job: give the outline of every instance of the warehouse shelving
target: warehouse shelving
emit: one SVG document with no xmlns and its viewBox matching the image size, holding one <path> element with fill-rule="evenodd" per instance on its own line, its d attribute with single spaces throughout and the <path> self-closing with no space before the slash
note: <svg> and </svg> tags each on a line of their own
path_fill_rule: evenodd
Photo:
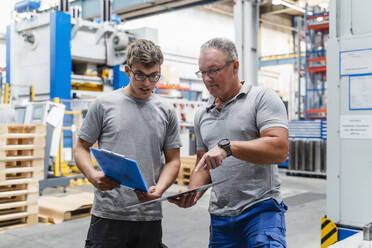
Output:
<svg viewBox="0 0 372 248">
<path fill-rule="evenodd" d="M 326 63 L 326 56 L 325 43 L 328 38 L 329 30 L 329 12 L 319 12 L 315 9 L 310 9 L 307 5 L 304 18 L 305 32 L 305 45 L 306 49 L 305 72 L 305 119 L 309 120 L 316 119 L 326 119 L 327 114 L 326 105 L 326 95 L 327 83 L 326 70 L 327 72 Z"/>
</svg>

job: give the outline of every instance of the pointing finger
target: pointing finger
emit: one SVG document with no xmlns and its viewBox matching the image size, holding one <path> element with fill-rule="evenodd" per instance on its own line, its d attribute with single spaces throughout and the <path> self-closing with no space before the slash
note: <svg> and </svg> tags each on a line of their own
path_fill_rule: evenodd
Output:
<svg viewBox="0 0 372 248">
<path fill-rule="evenodd" d="M 195 168 L 195 172 L 197 172 L 203 165 L 204 167 L 205 161 L 205 157 L 203 156 L 200 160 L 199 162 Z"/>
</svg>

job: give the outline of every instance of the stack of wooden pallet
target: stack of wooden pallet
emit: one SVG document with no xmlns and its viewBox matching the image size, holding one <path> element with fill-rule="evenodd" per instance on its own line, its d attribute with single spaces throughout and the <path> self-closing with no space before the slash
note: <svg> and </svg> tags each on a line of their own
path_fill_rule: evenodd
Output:
<svg viewBox="0 0 372 248">
<path fill-rule="evenodd" d="M 190 181 L 190 177 L 195 166 L 196 158 L 196 156 L 183 156 L 185 157 L 181 157 L 181 165 L 178 176 L 176 180 L 176 184 L 184 185 L 188 185 Z"/>
<path fill-rule="evenodd" d="M 17 226 L 24 226 L 33 225 L 38 223 L 38 205 L 39 189 L 38 180 L 43 179 L 44 159 L 44 152 L 46 129 L 44 125 L 0 125 L 0 230 L 11 228 Z"/>
</svg>

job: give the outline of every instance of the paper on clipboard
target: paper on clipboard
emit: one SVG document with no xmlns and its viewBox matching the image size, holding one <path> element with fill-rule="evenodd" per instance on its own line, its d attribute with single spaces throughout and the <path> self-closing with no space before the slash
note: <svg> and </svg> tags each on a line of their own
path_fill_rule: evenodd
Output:
<svg viewBox="0 0 372 248">
<path fill-rule="evenodd" d="M 98 149 L 91 147 L 90 149 L 92 153 L 96 159 L 99 166 L 106 176 L 110 177 L 118 182 L 123 186 L 133 190 L 138 189 L 142 191 L 149 192 L 148 188 L 136 161 L 127 158 L 122 155 L 118 154 L 102 149 Z"/>
<path fill-rule="evenodd" d="M 181 193 L 174 194 L 158 198 L 158 199 L 153 200 L 145 202 L 141 202 L 131 203 L 126 206 L 125 209 L 129 209 L 132 208 L 146 205 L 155 203 L 182 196 L 183 195 L 193 192 L 197 192 L 206 190 L 211 187 L 225 182 L 232 178 L 229 178 L 231 177 L 224 179 L 216 182 L 204 185 L 200 187 L 188 190 Z"/>
</svg>

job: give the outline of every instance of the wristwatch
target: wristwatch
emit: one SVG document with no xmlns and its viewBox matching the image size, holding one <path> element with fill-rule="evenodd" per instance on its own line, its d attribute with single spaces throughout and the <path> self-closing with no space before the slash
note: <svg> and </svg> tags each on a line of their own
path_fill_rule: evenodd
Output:
<svg viewBox="0 0 372 248">
<path fill-rule="evenodd" d="M 221 139 L 218 143 L 218 146 L 226 151 L 227 155 L 227 157 L 231 156 L 232 154 L 231 148 L 230 145 L 230 140 L 226 138 L 223 138 L 225 139 Z"/>
</svg>

